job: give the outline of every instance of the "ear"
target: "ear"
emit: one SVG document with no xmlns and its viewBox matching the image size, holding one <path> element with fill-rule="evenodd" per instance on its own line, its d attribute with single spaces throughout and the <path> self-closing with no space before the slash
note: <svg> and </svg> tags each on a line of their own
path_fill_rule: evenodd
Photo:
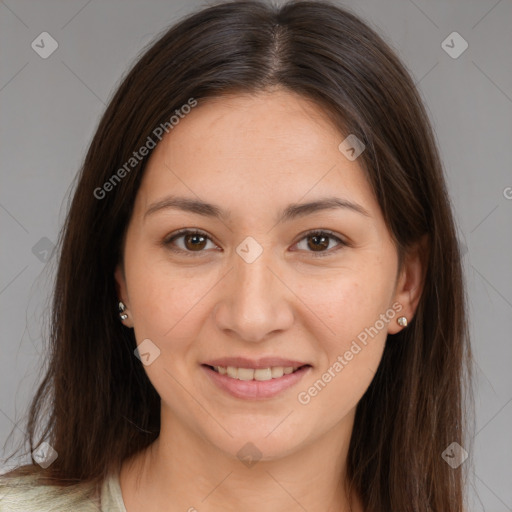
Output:
<svg viewBox="0 0 512 512">
<path fill-rule="evenodd" d="M 397 317 L 405 316 L 409 324 L 414 316 L 420 299 L 422 294 L 428 259 L 428 236 L 424 235 L 420 240 L 408 248 L 404 256 L 404 260 L 400 269 L 397 281 L 393 303 L 398 302 L 403 308 L 397 313 Z M 389 326 L 388 333 L 395 334 L 404 328 L 397 323 L 395 319 Z"/>
<path fill-rule="evenodd" d="M 123 302 L 127 309 L 123 312 L 129 316 L 126 320 L 123 320 L 123 324 L 128 327 L 133 327 L 132 317 L 129 311 L 130 307 L 125 277 L 124 270 L 122 263 L 118 263 L 115 269 L 114 273 L 114 277 L 116 285 L 116 290 L 118 299 Z"/>
</svg>

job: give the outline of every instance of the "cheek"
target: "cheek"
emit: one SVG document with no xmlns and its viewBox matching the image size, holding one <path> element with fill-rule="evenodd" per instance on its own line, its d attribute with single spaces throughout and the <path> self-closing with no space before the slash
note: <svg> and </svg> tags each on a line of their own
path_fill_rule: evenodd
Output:
<svg viewBox="0 0 512 512">
<path fill-rule="evenodd" d="M 328 428 L 333 426 L 350 412 L 357 404 L 369 386 L 379 366 L 385 345 L 388 323 L 381 316 L 386 314 L 388 304 L 379 296 L 379 301 L 365 288 L 354 281 L 350 286 L 345 282 L 344 292 L 325 296 L 322 303 L 316 310 L 319 316 L 334 333 L 316 338 L 319 357 L 318 364 L 311 376 L 303 383 L 297 393 L 297 403 L 309 417 L 320 419 L 313 422 L 319 428 Z M 321 322 L 316 319 L 316 332 L 319 333 Z"/>
<path fill-rule="evenodd" d="M 340 270 L 336 277 L 328 281 L 318 280 L 316 286 L 311 282 L 300 285 L 298 294 L 304 304 L 311 310 L 308 316 L 312 322 L 311 329 L 319 333 L 320 329 L 326 334 L 325 343 L 330 347 L 329 353 L 342 349 L 367 328 L 371 327 L 389 307 L 389 302 L 393 292 L 393 284 L 391 274 L 384 272 L 382 268 L 376 269 L 372 272 L 370 265 L 359 269 L 353 268 Z M 315 322 L 317 327 L 312 327 Z"/>
<path fill-rule="evenodd" d="M 330 282 L 328 287 L 303 287 L 301 292 L 304 303 L 310 305 L 314 314 L 309 314 L 310 321 L 309 330 L 316 333 L 317 352 L 320 356 L 317 369 L 306 384 L 300 388 L 303 393 L 303 400 L 298 400 L 302 405 L 309 404 L 325 409 L 332 408 L 333 416 L 343 415 L 356 405 L 371 382 L 380 362 L 386 341 L 388 326 L 395 313 L 389 308 L 389 300 L 392 295 L 392 280 L 383 276 L 387 274 L 380 269 L 371 270 L 370 265 L 360 271 L 340 272 L 338 278 Z"/>
<path fill-rule="evenodd" d="M 191 341 L 199 339 L 201 329 L 207 318 L 209 305 L 209 292 L 213 290 L 222 276 L 217 272 L 201 268 L 180 269 L 172 268 L 168 261 L 158 258 L 151 259 L 141 253 L 139 257 L 133 256 L 131 263 L 132 274 L 126 274 L 130 284 L 129 293 L 133 316 L 135 336 L 138 343 L 147 338 L 153 341 L 161 351 L 162 361 L 166 361 L 166 365 L 176 366 L 177 356 L 182 360 L 179 366 L 183 366 L 183 359 L 189 356 L 194 359 L 193 351 L 197 348 Z"/>
<path fill-rule="evenodd" d="M 205 272 L 176 270 L 172 271 L 168 262 L 142 257 L 138 259 L 134 257 L 131 262 L 132 273 L 126 276 L 130 284 L 129 292 L 131 308 L 133 309 L 134 333 L 138 344 L 147 339 L 151 340 L 160 351 L 158 357 L 150 364 L 145 367 L 145 372 L 164 402 L 170 405 L 175 411 L 194 410 L 194 403 L 183 387 L 183 383 L 187 382 L 186 388 L 190 389 L 190 379 L 193 372 L 197 371 L 198 349 L 194 341 L 200 338 L 202 326 L 208 313 L 208 291 L 212 289 L 219 278 L 215 272 Z M 184 409 L 183 404 L 189 404 Z"/>
<path fill-rule="evenodd" d="M 201 294 L 201 286 L 199 280 L 187 281 L 187 276 L 179 271 L 173 270 L 171 265 L 153 249 L 149 247 L 137 247 L 138 244 L 132 243 L 131 252 L 127 246 L 126 274 L 130 303 L 135 325 L 141 330 L 147 330 L 155 336 L 161 336 L 170 329 L 182 318 L 191 307 L 194 300 L 198 301 Z"/>
</svg>

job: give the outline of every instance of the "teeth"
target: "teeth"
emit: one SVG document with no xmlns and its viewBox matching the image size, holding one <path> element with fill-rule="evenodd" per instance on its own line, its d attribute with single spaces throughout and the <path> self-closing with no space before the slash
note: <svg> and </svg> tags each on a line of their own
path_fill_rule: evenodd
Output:
<svg viewBox="0 0 512 512">
<path fill-rule="evenodd" d="M 265 368 L 263 369 L 256 369 L 254 372 L 254 376 L 255 380 L 261 381 L 265 381 L 273 379 L 272 378 L 272 373 L 271 368 Z"/>
<path fill-rule="evenodd" d="M 271 370 L 271 374 L 272 378 L 277 378 L 281 377 L 284 373 L 284 368 L 282 367 L 272 367 Z"/>
<path fill-rule="evenodd" d="M 236 373 L 233 375 L 233 372 L 229 374 L 232 378 L 234 376 L 240 380 L 253 380 L 255 372 L 255 371 L 251 369 L 241 368 L 235 368 L 231 367 Z M 229 367 L 228 370 L 229 372 Z"/>
<path fill-rule="evenodd" d="M 264 381 L 282 377 L 283 375 L 287 375 L 294 372 L 299 368 L 289 367 L 272 367 L 259 369 L 239 368 L 230 366 L 226 367 L 218 366 L 213 366 L 214 370 L 220 374 L 236 379 L 247 381 L 251 380 Z"/>
</svg>

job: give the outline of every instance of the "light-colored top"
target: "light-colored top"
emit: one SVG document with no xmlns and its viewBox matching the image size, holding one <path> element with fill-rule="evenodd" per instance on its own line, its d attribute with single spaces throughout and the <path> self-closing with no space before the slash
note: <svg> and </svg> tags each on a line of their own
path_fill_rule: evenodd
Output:
<svg viewBox="0 0 512 512">
<path fill-rule="evenodd" d="M 91 484 L 78 484 L 65 488 L 54 486 L 45 486 L 37 483 L 37 477 L 31 476 L 22 476 L 11 478 L 7 478 L 0 475 L 0 512 L 127 512 L 122 497 L 118 474 L 113 474 L 104 480 L 99 490 Z"/>
</svg>

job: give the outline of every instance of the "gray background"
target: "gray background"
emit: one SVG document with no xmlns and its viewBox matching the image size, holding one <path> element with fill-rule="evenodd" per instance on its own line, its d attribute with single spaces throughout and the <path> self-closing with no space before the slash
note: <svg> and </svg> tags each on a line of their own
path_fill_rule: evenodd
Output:
<svg viewBox="0 0 512 512">
<path fill-rule="evenodd" d="M 22 434 L 27 405 L 41 376 L 43 314 L 47 308 L 54 260 L 48 256 L 65 216 L 68 194 L 100 116 L 121 77 L 144 46 L 163 29 L 203 2 L 168 0 L 134 1 L 108 0 L 36 1 L 0 0 L 0 95 L 1 111 L 0 155 L 1 169 L 0 210 L 1 251 L 0 256 L 0 443 L 8 454 Z M 512 188 L 512 139 L 512 0 L 433 1 L 419 0 L 340 1 L 369 22 L 395 49 L 416 80 L 436 131 L 463 246 L 476 365 L 476 421 L 474 447 L 467 462 L 474 464 L 470 488 L 471 510 L 493 512 L 512 511 L 512 346 L 510 333 L 512 329 Z M 58 48 L 47 60 L 40 57 L 30 45 L 45 30 L 58 42 Z M 455 30 L 470 44 L 467 50 L 454 60 L 440 45 Z"/>
</svg>

